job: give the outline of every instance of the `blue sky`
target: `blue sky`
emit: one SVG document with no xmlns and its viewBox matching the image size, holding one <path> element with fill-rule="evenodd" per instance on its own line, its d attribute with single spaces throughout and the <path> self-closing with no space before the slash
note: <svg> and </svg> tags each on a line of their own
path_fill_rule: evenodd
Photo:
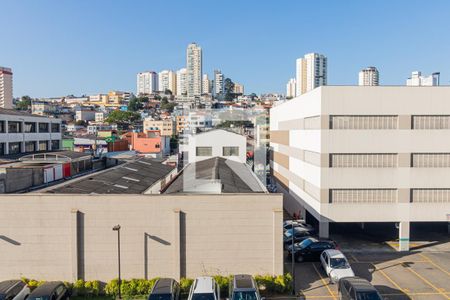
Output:
<svg viewBox="0 0 450 300">
<path fill-rule="evenodd" d="M 188 43 L 195 41 L 203 47 L 204 72 L 211 75 L 214 69 L 218 68 L 235 81 L 244 84 L 247 92 L 285 92 L 285 82 L 295 74 L 295 59 L 309 52 L 324 53 L 328 58 L 329 84 L 356 84 L 358 71 L 362 68 L 371 65 L 378 67 L 382 85 L 403 85 L 412 70 L 420 70 L 425 73 L 440 71 L 442 84 L 450 84 L 450 1 L 444 0 L 423 1 L 413 0 L 365 1 L 361 0 L 321 1 L 204 0 L 200 1 L 138 0 L 80 0 L 76 1 L 62 0 L 0 0 L 0 11 L 2 27 L 0 45 L 0 66 L 12 67 L 14 74 L 14 96 L 29 95 L 35 97 L 46 97 L 73 94 L 92 94 L 113 89 L 135 91 L 135 73 L 144 70 L 180 69 L 185 63 L 185 49 Z"/>
</svg>

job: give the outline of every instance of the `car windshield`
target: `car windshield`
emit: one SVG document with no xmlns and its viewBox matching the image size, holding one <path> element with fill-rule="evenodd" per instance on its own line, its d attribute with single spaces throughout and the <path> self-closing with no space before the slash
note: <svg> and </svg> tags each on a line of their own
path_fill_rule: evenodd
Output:
<svg viewBox="0 0 450 300">
<path fill-rule="evenodd" d="M 244 292 L 234 292 L 233 296 L 233 300 L 257 300 L 257 296 L 256 292 L 253 292 L 248 291 Z"/>
<path fill-rule="evenodd" d="M 299 244 L 299 248 L 305 248 L 312 244 L 314 242 L 310 239 L 306 239 L 304 240 L 300 243 Z"/>
<path fill-rule="evenodd" d="M 338 269 L 349 268 L 347 260 L 344 258 L 331 258 L 330 262 L 330 266 L 333 268 Z"/>
<path fill-rule="evenodd" d="M 4 300 L 5 299 L 5 295 L 4 294 L 0 294 L 0 300 Z"/>
<path fill-rule="evenodd" d="M 151 294 L 148 299 L 151 300 L 171 300 L 171 294 Z"/>
<path fill-rule="evenodd" d="M 32 297 L 26 299 L 28 300 L 50 300 L 50 297 L 48 296 L 40 296 L 38 297 Z"/>
<path fill-rule="evenodd" d="M 214 294 L 212 293 L 194 293 L 192 296 L 192 300 L 215 300 Z"/>
<path fill-rule="evenodd" d="M 374 291 L 370 292 L 357 292 L 357 300 L 381 300 L 381 299 L 378 293 Z"/>
</svg>

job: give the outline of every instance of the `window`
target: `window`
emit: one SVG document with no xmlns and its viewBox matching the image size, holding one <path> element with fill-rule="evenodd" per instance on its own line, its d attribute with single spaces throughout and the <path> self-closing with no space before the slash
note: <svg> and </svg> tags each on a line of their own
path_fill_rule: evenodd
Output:
<svg viewBox="0 0 450 300">
<path fill-rule="evenodd" d="M 16 142 L 12 143 L 9 143 L 9 154 L 16 154 L 21 153 L 21 142 Z"/>
<path fill-rule="evenodd" d="M 36 150 L 36 142 L 34 141 L 27 141 L 29 142 L 25 142 L 25 152 L 35 152 Z"/>
<path fill-rule="evenodd" d="M 21 131 L 21 122 L 12 121 L 8 121 L 8 133 L 20 133 Z"/>
<path fill-rule="evenodd" d="M 223 147 L 223 154 L 221 155 L 226 156 L 239 156 L 239 147 L 234 147 L 235 146 L 231 147 Z"/>
<path fill-rule="evenodd" d="M 0 143 L 0 155 L 5 155 L 5 149 L 6 151 L 5 143 Z"/>
<path fill-rule="evenodd" d="M 359 153 L 357 154 L 330 154 L 330 167 L 337 168 L 392 168 L 397 167 L 397 154 L 370 154 Z"/>
<path fill-rule="evenodd" d="M 59 150 L 60 148 L 60 140 L 52 140 L 51 143 L 51 150 Z"/>
<path fill-rule="evenodd" d="M 330 129 L 357 129 L 362 130 L 385 129 L 397 129 L 397 121 L 398 117 L 394 115 L 339 115 L 335 116 L 330 116 Z"/>
<path fill-rule="evenodd" d="M 36 133 L 36 123 L 34 122 L 25 122 L 24 129 L 25 129 L 25 133 Z"/>
<path fill-rule="evenodd" d="M 340 203 L 393 203 L 397 202 L 397 189 L 334 189 L 330 191 L 330 202 L 339 204 Z"/>
<path fill-rule="evenodd" d="M 412 116 L 412 129 L 450 129 L 450 116 L 448 115 L 423 115 L 419 116 Z"/>
<path fill-rule="evenodd" d="M 47 151 L 48 149 L 48 142 L 46 141 L 39 141 L 39 149 L 37 150 L 42 151 Z"/>
<path fill-rule="evenodd" d="M 212 147 L 196 147 L 196 156 L 212 156 Z"/>
<path fill-rule="evenodd" d="M 5 121 L 1 120 L 3 121 L 0 121 L 0 133 L 5 133 Z"/>
<path fill-rule="evenodd" d="M 49 124 L 47 123 L 39 123 L 39 132 L 42 133 L 48 133 L 49 131 Z"/>
<path fill-rule="evenodd" d="M 412 202 L 431 203 L 437 203 L 450 202 L 450 189 L 442 188 L 444 189 L 412 189 Z"/>
<path fill-rule="evenodd" d="M 58 123 L 52 123 L 51 126 L 51 132 L 54 133 L 59 133 L 60 131 L 60 124 Z"/>
<path fill-rule="evenodd" d="M 412 153 L 411 156 L 412 167 L 433 168 L 442 168 L 446 167 L 446 168 L 450 167 L 450 153 Z"/>
</svg>

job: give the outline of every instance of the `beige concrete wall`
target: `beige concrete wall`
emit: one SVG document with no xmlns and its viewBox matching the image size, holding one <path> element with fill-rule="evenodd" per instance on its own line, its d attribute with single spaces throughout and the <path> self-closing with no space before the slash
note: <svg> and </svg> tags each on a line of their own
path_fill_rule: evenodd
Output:
<svg viewBox="0 0 450 300">
<path fill-rule="evenodd" d="M 46 280 L 65 280 L 72 281 L 78 278 L 89 280 L 96 279 L 106 281 L 117 277 L 117 235 L 111 228 L 117 224 L 121 224 L 122 278 L 149 278 L 157 276 L 184 277 L 195 277 L 200 275 L 245 273 L 256 274 L 283 274 L 282 254 L 282 194 L 174 195 L 50 195 L 28 194 L 0 197 L 0 249 L 2 265 L 0 269 L 0 280 L 22 276 Z"/>
</svg>

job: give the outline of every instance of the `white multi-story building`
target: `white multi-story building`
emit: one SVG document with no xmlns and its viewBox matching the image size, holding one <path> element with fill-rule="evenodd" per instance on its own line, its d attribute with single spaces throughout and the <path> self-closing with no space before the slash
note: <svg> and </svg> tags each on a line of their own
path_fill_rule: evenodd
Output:
<svg viewBox="0 0 450 300">
<path fill-rule="evenodd" d="M 431 75 L 427 76 L 422 76 L 421 72 L 419 71 L 413 71 L 411 77 L 407 79 L 406 84 L 408 86 L 439 86 L 440 73 L 438 72 L 432 73 Z"/>
<path fill-rule="evenodd" d="M 379 72 L 376 67 L 368 67 L 364 69 L 362 69 L 359 73 L 359 78 L 358 82 L 359 86 L 378 86 L 379 84 Z"/>
<path fill-rule="evenodd" d="M 291 78 L 286 85 L 286 97 L 290 98 L 294 98 L 296 95 L 296 80 L 295 78 Z"/>
<path fill-rule="evenodd" d="M 163 71 L 162 71 L 158 74 L 159 78 L 159 86 L 158 90 L 161 92 L 165 92 L 166 90 L 170 90 L 174 96 L 177 92 L 177 78 L 176 73 L 170 70 L 165 70 Z"/>
<path fill-rule="evenodd" d="M 0 107 L 3 108 L 8 109 L 12 109 L 13 107 L 13 74 L 11 68 L 0 67 Z"/>
<path fill-rule="evenodd" d="M 148 95 L 153 93 L 157 91 L 158 89 L 158 75 L 156 72 L 150 71 L 146 71 L 148 72 L 141 72 L 137 74 L 137 95 Z"/>
<path fill-rule="evenodd" d="M 327 85 L 327 59 L 324 55 L 316 53 L 309 53 L 302 58 L 296 59 L 296 95 L 298 96 L 314 89 L 320 86 Z"/>
<path fill-rule="evenodd" d="M 271 109 L 270 113 L 271 145 L 273 149 L 273 172 L 279 184 L 279 190 L 285 193 L 285 210 L 292 212 L 305 209 L 320 222 L 319 236 L 328 237 L 329 222 L 390 222 L 399 228 L 399 250 L 408 250 L 410 222 L 447 222 L 450 211 L 450 118 L 450 87 L 425 87 L 421 88 L 384 86 L 376 87 L 344 86 L 328 86 L 317 89 Z"/>
<path fill-rule="evenodd" d="M 59 119 L 37 116 L 17 111 L 0 108 L 0 155 L 15 154 L 30 152 L 55 150 L 59 150 L 61 146 L 61 120 Z"/>
<path fill-rule="evenodd" d="M 200 96 L 202 92 L 202 48 L 195 43 L 188 44 L 186 55 L 187 82 L 187 96 Z"/>
<path fill-rule="evenodd" d="M 75 120 L 78 121 L 95 121 L 96 119 L 96 111 L 89 109 L 85 109 L 81 108 L 81 109 L 76 110 L 75 115 Z"/>
<path fill-rule="evenodd" d="M 187 91 L 187 70 L 186 68 L 182 68 L 176 72 L 176 95 L 179 96 L 186 95 Z"/>
<path fill-rule="evenodd" d="M 239 94 L 243 95 L 244 93 L 244 85 L 238 83 L 234 83 L 234 87 L 233 91 L 235 94 Z"/>
<path fill-rule="evenodd" d="M 215 70 L 214 73 L 214 94 L 216 95 L 223 94 L 224 90 L 224 77 L 223 73 L 219 70 Z"/>
<path fill-rule="evenodd" d="M 211 79 L 210 81 L 207 74 L 203 74 L 202 83 L 202 94 L 210 94 L 211 92 Z"/>
</svg>

